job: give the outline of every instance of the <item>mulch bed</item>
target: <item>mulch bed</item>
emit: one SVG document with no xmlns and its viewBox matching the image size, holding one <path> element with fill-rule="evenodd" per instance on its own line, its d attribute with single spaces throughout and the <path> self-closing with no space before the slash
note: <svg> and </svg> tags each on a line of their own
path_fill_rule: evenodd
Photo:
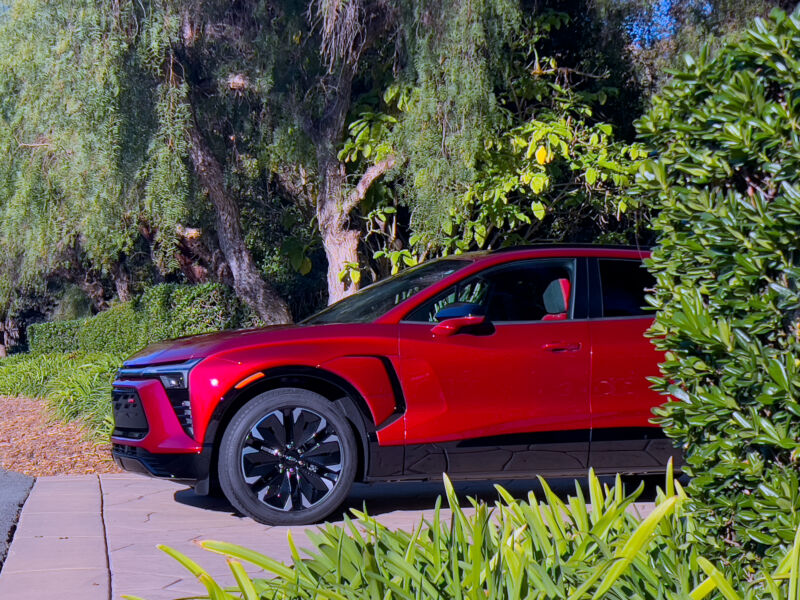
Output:
<svg viewBox="0 0 800 600">
<path fill-rule="evenodd" d="M 90 441 L 87 436 L 87 431 L 77 423 L 64 423 L 53 418 L 43 400 L 0 396 L 0 468 L 32 476 L 93 474 L 120 472 L 111 458 L 109 444 Z"/>
</svg>

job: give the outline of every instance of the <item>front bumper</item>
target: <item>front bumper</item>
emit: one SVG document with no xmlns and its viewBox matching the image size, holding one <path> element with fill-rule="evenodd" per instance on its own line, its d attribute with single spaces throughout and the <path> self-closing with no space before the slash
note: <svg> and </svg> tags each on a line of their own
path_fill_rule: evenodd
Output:
<svg viewBox="0 0 800 600">
<path fill-rule="evenodd" d="M 119 404 L 117 398 L 133 398 L 131 405 L 144 413 L 145 423 L 136 422 L 137 427 L 117 427 L 111 438 L 113 458 L 118 465 L 125 470 L 162 478 L 166 478 L 192 483 L 208 479 L 210 452 L 206 452 L 201 444 L 188 435 L 177 414 L 176 409 L 159 380 L 118 380 L 114 382 L 115 403 Z M 119 417 L 124 425 L 130 425 L 131 419 Z M 122 414 L 116 406 L 115 413 Z"/>
<path fill-rule="evenodd" d="M 169 479 L 193 485 L 207 477 L 208 471 L 208 462 L 203 454 L 154 454 L 140 447 L 121 444 L 114 442 L 112 446 L 112 456 L 116 464 L 125 471 L 142 474 L 153 477 Z"/>
</svg>

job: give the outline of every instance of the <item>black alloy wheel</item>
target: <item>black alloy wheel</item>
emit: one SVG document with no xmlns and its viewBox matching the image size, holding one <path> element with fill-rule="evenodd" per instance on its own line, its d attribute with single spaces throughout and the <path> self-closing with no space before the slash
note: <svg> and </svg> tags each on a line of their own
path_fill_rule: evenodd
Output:
<svg viewBox="0 0 800 600">
<path fill-rule="evenodd" d="M 227 427 L 220 446 L 219 465 L 220 484 L 228 500 L 240 511 L 258 521 L 274 525 L 314 523 L 331 513 L 345 498 L 353 481 L 356 465 L 356 446 L 351 427 L 344 417 L 328 399 L 305 390 L 286 388 L 266 392 L 252 399 L 237 413 Z"/>
</svg>

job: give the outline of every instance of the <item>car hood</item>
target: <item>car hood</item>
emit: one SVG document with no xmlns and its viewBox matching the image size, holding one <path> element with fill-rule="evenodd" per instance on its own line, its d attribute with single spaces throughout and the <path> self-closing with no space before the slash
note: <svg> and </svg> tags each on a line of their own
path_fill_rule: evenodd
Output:
<svg viewBox="0 0 800 600">
<path fill-rule="evenodd" d="M 244 330 L 232 330 L 180 338 L 159 342 L 146 347 L 125 361 L 124 367 L 138 367 L 181 362 L 194 359 L 205 358 L 213 354 L 235 348 L 252 344 L 268 343 L 272 341 L 280 341 L 284 337 L 281 332 L 287 333 L 291 330 L 297 330 L 303 326 L 293 325 L 278 325 L 263 328 Z"/>
</svg>

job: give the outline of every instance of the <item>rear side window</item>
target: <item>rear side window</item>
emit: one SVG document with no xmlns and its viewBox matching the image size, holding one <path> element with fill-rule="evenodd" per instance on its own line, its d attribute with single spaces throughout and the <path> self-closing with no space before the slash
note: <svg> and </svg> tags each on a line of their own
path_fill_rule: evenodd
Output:
<svg viewBox="0 0 800 600">
<path fill-rule="evenodd" d="M 653 311 L 646 309 L 647 303 L 644 296 L 655 288 L 655 279 L 645 268 L 642 262 L 637 260 L 605 259 L 598 259 L 602 292 L 602 317 L 619 317 L 649 315 L 654 315 Z"/>
</svg>

